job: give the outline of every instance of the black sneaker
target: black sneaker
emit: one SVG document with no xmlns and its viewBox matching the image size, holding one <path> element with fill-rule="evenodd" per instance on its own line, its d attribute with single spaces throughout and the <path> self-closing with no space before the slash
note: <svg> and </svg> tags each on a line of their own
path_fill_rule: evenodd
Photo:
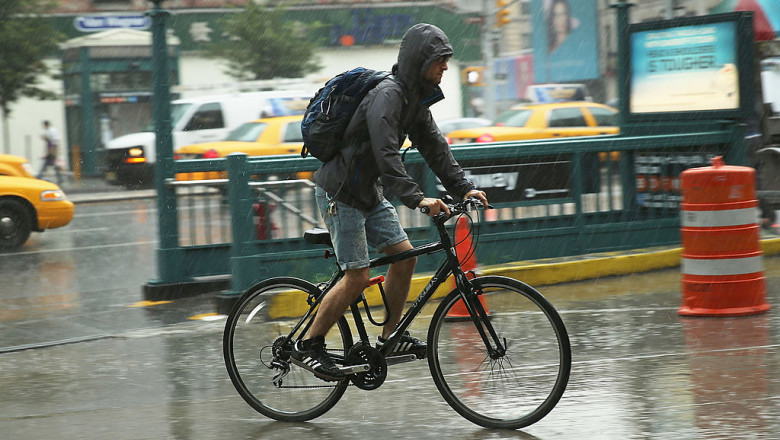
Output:
<svg viewBox="0 0 780 440">
<path fill-rule="evenodd" d="M 326 351 L 324 336 L 318 336 L 304 341 L 296 341 L 291 352 L 291 361 L 295 364 L 314 373 L 315 376 L 326 381 L 339 381 L 344 380 L 346 376 L 334 363 Z"/>
<path fill-rule="evenodd" d="M 427 344 L 419 339 L 412 337 L 408 331 L 405 331 L 400 338 L 397 344 L 396 344 L 388 355 L 395 355 L 412 354 L 416 355 L 419 360 L 425 357 L 427 352 Z M 380 336 L 378 336 L 378 341 L 376 345 L 376 349 L 380 349 L 385 345 L 386 340 Z"/>
</svg>

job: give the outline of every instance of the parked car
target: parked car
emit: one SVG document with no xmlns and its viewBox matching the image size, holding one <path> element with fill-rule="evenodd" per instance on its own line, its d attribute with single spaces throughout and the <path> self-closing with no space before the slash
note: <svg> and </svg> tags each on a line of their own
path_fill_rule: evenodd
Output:
<svg viewBox="0 0 780 440">
<path fill-rule="evenodd" d="M 29 162 L 26 158 L 18 156 L 5 154 L 0 154 L 0 176 L 34 177 L 34 172 Z"/>
<path fill-rule="evenodd" d="M 300 153 L 303 143 L 300 125 L 301 125 L 302 115 L 258 119 L 242 124 L 230 132 L 224 141 L 187 145 L 175 150 L 174 159 L 188 159 L 217 158 L 224 157 L 231 153 L 241 152 L 251 156 L 260 156 L 290 154 L 296 154 Z M 177 180 L 198 180 L 220 178 L 225 178 L 224 172 L 197 172 L 195 173 L 177 173 Z"/>
<path fill-rule="evenodd" d="M 453 145 L 468 143 L 495 142 L 534 139 L 617 134 L 619 129 L 616 125 L 617 110 L 606 105 L 583 101 L 572 102 L 516 105 L 497 117 L 491 126 L 457 130 L 447 134 Z"/>
<path fill-rule="evenodd" d="M 17 176 L 1 175 L 0 180 L 0 251 L 13 250 L 23 245 L 29 237 L 32 231 L 41 232 L 46 229 L 51 229 L 65 226 L 72 220 L 74 213 L 74 206 L 72 202 L 68 201 L 65 194 L 56 184 L 29 176 Z"/>
</svg>

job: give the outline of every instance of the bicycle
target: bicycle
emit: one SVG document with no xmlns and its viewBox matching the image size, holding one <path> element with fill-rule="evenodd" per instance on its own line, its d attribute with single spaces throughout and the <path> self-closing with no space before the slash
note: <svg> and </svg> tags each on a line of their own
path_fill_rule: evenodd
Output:
<svg viewBox="0 0 780 440">
<path fill-rule="evenodd" d="M 510 278 L 498 276 L 478 276 L 463 271 L 445 223 L 452 217 L 466 215 L 481 203 L 475 199 L 453 204 L 449 198 L 450 216 L 443 212 L 433 217 L 440 239 L 404 252 L 372 259 L 369 267 L 375 268 L 408 258 L 444 251 L 446 258 L 429 282 L 410 305 L 394 332 L 380 350 L 371 344 L 360 308 L 361 303 L 367 319 L 376 326 L 385 325 L 372 316 L 364 294 L 351 304 L 350 310 L 359 339 L 355 342 L 345 313 L 326 336 L 327 351 L 348 379 L 340 382 L 325 382 L 289 361 L 294 341 L 304 338 L 320 301 L 345 274 L 339 266 L 329 281 L 317 285 L 294 277 L 278 277 L 265 280 L 249 288 L 237 302 L 227 319 L 223 344 L 224 357 L 231 381 L 246 402 L 263 415 L 279 421 L 307 421 L 324 414 L 338 402 L 350 384 L 362 390 L 373 390 L 381 386 L 387 376 L 388 366 L 418 360 L 414 354 L 390 355 L 394 345 L 449 276 L 454 275 L 455 286 L 440 302 L 432 316 L 427 335 L 427 357 L 430 371 L 437 389 L 450 406 L 463 417 L 483 427 L 517 429 L 537 422 L 555 408 L 567 385 L 571 367 L 571 349 L 565 325 L 553 305 L 531 286 Z M 317 229 L 305 232 L 305 239 L 314 244 L 332 246 L 328 231 Z M 466 319 L 451 319 L 448 315 L 453 307 L 465 305 Z M 382 286 L 383 276 L 372 278 L 371 284 L 376 284 L 387 308 Z M 328 248 L 324 257 L 333 255 Z"/>
</svg>

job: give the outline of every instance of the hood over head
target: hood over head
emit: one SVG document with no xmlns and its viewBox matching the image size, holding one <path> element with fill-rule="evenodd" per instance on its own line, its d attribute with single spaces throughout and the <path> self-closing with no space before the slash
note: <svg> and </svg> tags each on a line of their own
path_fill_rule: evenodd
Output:
<svg viewBox="0 0 780 440">
<path fill-rule="evenodd" d="M 435 86 L 424 80 L 424 74 L 432 62 L 442 56 L 449 56 L 453 55 L 453 49 L 446 34 L 439 28 L 430 24 L 420 23 L 411 27 L 405 34 L 402 40 L 397 61 L 392 70 L 394 75 L 409 88 L 432 88 Z"/>
</svg>

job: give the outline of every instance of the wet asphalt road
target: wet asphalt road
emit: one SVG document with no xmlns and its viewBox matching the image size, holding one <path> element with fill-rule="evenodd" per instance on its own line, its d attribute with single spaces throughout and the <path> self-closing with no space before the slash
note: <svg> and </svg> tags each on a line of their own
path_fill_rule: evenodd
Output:
<svg viewBox="0 0 780 440">
<path fill-rule="evenodd" d="M 143 303 L 140 285 L 155 277 L 154 204 L 151 199 L 118 203 L 80 205 L 73 223 L 65 228 L 35 235 L 21 251 L 0 257 L 0 439 L 240 439 L 269 438 L 378 439 L 443 437 L 473 439 L 771 439 L 780 438 L 780 317 L 780 257 L 765 258 L 768 286 L 767 301 L 775 307 L 765 314 L 739 318 L 684 318 L 675 313 L 680 304 L 678 269 L 539 288 L 561 312 L 571 336 L 574 357 L 571 381 L 562 400 L 549 416 L 525 430 L 508 432 L 483 429 L 459 417 L 439 396 L 424 362 L 391 366 L 387 382 L 375 392 L 350 388 L 336 407 L 315 421 L 295 424 L 274 422 L 256 413 L 236 394 L 225 371 L 221 357 L 222 317 L 215 315 L 210 295 L 157 304 Z"/>
</svg>

